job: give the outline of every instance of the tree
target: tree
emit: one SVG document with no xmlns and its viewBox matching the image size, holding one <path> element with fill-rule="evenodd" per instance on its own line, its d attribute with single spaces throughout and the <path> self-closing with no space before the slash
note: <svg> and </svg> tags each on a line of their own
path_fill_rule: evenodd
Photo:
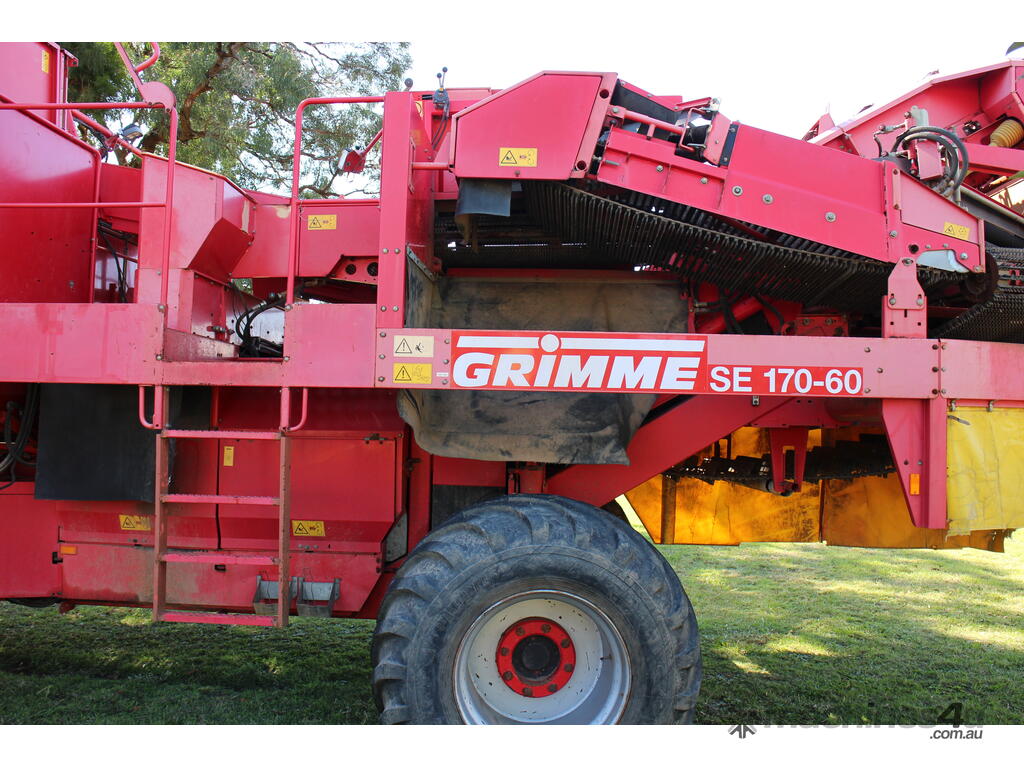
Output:
<svg viewBox="0 0 1024 768">
<path fill-rule="evenodd" d="M 246 187 L 278 192 L 290 188 L 295 108 L 302 99 L 315 96 L 367 95 L 398 89 L 411 62 L 408 43 L 359 43 L 216 42 L 210 43 L 161 43 L 161 56 L 156 65 L 142 73 L 143 80 L 154 79 L 166 83 L 176 95 L 179 115 L 178 160 L 218 172 Z M 343 149 L 366 145 L 381 125 L 380 113 L 367 104 L 342 107 L 312 106 L 305 111 L 301 192 L 305 196 L 326 196 L 336 192 L 337 160 Z M 134 86 L 112 43 L 60 43 L 77 56 L 81 64 L 70 72 L 69 101 L 137 100 Z M 114 130 L 134 121 L 146 131 L 139 148 L 149 152 L 167 152 L 168 124 L 165 113 L 147 110 L 128 115 L 96 110 L 89 115 Z M 147 45 L 128 45 L 128 53 L 137 63 L 148 55 Z M 379 163 L 370 158 L 366 175 L 375 180 L 379 174 Z M 130 157 L 119 155 L 120 162 L 130 162 Z"/>
</svg>

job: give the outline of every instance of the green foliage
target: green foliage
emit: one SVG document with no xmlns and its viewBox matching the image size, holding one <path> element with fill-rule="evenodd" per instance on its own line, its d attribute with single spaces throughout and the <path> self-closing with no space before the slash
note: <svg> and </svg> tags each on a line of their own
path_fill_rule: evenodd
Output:
<svg viewBox="0 0 1024 768">
<path fill-rule="evenodd" d="M 156 65 L 142 73 L 143 80 L 158 80 L 168 85 L 177 97 L 179 114 L 178 157 L 181 161 L 216 171 L 247 187 L 280 190 L 290 187 L 295 107 L 306 97 L 378 94 L 397 89 L 411 62 L 407 43 L 329 43 L 245 42 L 161 43 L 161 56 Z M 380 113 L 370 106 L 308 107 L 304 116 L 302 194 L 320 197 L 337 191 L 337 158 L 344 149 L 366 145 L 380 126 Z M 72 71 L 69 97 L 76 101 L 132 100 L 139 97 L 112 43 L 61 43 L 80 59 L 80 66 Z M 114 129 L 135 121 L 147 132 L 139 148 L 152 152 L 166 152 L 169 125 L 163 112 L 146 111 L 131 115 L 97 111 L 90 115 Z M 147 46 L 127 46 L 134 61 L 142 61 L 149 53 Z M 367 165 L 368 175 L 375 179 L 379 168 L 372 158 Z"/>
</svg>

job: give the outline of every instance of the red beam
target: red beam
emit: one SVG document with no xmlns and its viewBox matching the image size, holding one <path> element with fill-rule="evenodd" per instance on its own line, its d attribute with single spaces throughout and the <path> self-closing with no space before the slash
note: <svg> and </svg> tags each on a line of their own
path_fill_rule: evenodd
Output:
<svg viewBox="0 0 1024 768">
<path fill-rule="evenodd" d="M 547 485 L 548 492 L 600 506 L 693 455 L 718 439 L 785 404 L 790 399 L 785 397 L 761 397 L 718 395 L 704 395 L 692 397 L 641 427 L 627 448 L 630 465 L 575 465 L 549 478 Z"/>
</svg>

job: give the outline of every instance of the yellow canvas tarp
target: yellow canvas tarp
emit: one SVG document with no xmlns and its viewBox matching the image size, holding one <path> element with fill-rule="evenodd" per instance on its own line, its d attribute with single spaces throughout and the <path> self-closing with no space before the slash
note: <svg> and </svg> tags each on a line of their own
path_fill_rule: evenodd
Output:
<svg viewBox="0 0 1024 768">
<path fill-rule="evenodd" d="M 674 543 L 731 545 L 747 542 L 804 542 L 821 541 L 840 546 L 896 548 L 950 548 L 971 547 L 1001 552 L 1006 530 L 1024 526 L 1024 409 L 997 409 L 991 412 L 983 409 L 958 409 L 948 421 L 948 531 L 914 527 L 896 472 L 884 477 L 827 480 L 822 483 L 805 483 L 803 491 L 785 497 L 722 481 L 710 485 L 698 479 L 682 478 L 675 483 Z M 664 479 L 658 475 L 625 495 L 655 542 L 661 543 Z M 766 430 L 745 427 L 732 434 L 731 455 L 760 456 L 769 451 Z M 856 430 L 835 430 L 830 439 L 857 439 Z M 810 433 L 810 446 L 821 443 L 820 431 Z"/>
<path fill-rule="evenodd" d="M 1024 408 L 959 408 L 947 418 L 948 512 L 950 534 L 963 534 L 982 529 L 1004 529 L 1024 527 Z"/>
</svg>

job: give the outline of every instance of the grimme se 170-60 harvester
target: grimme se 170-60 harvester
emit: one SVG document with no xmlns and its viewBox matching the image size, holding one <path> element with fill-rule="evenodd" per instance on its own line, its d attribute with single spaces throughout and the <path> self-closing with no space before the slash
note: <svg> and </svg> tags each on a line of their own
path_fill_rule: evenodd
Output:
<svg viewBox="0 0 1024 768">
<path fill-rule="evenodd" d="M 625 494 L 655 543 L 826 542 L 830 545 L 1001 549 L 1007 532 L 1024 524 L 1024 151 L 1024 61 L 1010 61 L 933 81 L 839 126 L 825 116 L 799 141 L 728 119 L 713 100 L 653 95 L 607 72 L 543 72 L 503 90 L 468 88 L 309 99 L 297 105 L 291 196 L 246 190 L 215 173 L 175 162 L 177 115 L 171 90 L 140 75 L 160 53 L 136 65 L 120 50 L 140 95 L 136 102 L 67 104 L 66 76 L 74 56 L 52 44 L 0 45 L 0 304 L 3 452 L 0 461 L 0 597 L 27 604 L 152 606 L 154 621 L 284 626 L 291 615 L 376 618 L 373 685 L 384 723 L 660 723 L 692 720 L 702 671 L 696 619 L 675 574 L 654 547 L 627 524 L 616 499 Z M 338 159 L 356 173 L 375 146 L 383 153 L 379 199 L 299 197 L 304 111 L 317 105 L 382 103 L 384 126 L 368 147 Z M 163 112 L 171 129 L 167 158 L 146 153 L 83 113 L 87 108 Z M 103 162 L 114 146 L 137 157 L 132 165 Z"/>
</svg>

